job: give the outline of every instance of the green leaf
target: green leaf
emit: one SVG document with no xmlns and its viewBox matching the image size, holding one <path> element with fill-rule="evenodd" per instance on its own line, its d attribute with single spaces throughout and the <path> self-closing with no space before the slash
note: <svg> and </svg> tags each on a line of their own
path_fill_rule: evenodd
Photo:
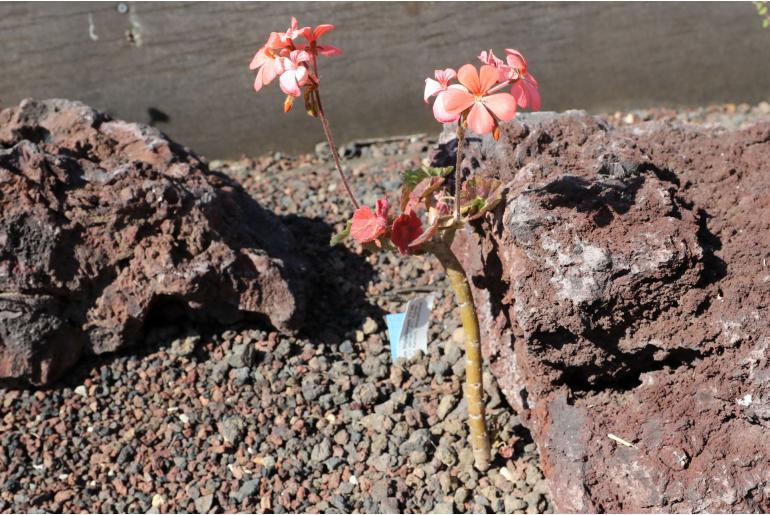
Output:
<svg viewBox="0 0 770 515">
<path fill-rule="evenodd" d="M 762 24 L 763 28 L 767 28 L 770 27 L 770 19 L 766 19 L 768 18 L 764 19 Z"/>
<path fill-rule="evenodd" d="M 335 246 L 337 245 L 347 238 L 350 234 L 352 224 L 352 220 L 348 220 L 345 229 L 340 232 L 332 237 L 330 241 L 330 246 Z"/>
<path fill-rule="evenodd" d="M 454 170 L 454 167 L 435 167 L 423 166 L 419 169 L 408 170 L 402 173 L 402 178 L 405 187 L 412 189 L 416 187 L 421 181 L 429 177 L 444 177 L 449 174 Z"/>
<path fill-rule="evenodd" d="M 495 179 L 479 177 L 474 177 L 463 184 L 460 198 L 461 204 L 461 213 L 469 218 L 467 220 L 473 220 L 481 217 L 487 212 L 492 210 L 499 204 L 502 199 L 502 192 L 503 188 L 500 182 Z"/>
</svg>

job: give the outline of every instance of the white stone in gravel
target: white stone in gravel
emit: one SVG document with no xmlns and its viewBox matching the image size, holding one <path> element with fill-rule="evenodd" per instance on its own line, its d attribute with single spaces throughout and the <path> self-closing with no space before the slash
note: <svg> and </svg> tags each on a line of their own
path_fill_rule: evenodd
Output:
<svg viewBox="0 0 770 515">
<path fill-rule="evenodd" d="M 210 495 L 205 495 L 198 498 L 194 501 L 195 508 L 198 513 L 208 513 L 212 507 L 214 498 L 212 494 L 208 494 Z"/>
<path fill-rule="evenodd" d="M 83 385 L 79 385 L 74 389 L 74 393 L 84 398 L 88 397 L 88 392 L 87 388 Z"/>
<path fill-rule="evenodd" d="M 446 418 L 446 417 L 456 405 L 457 400 L 454 395 L 450 394 L 443 396 L 441 400 L 437 409 L 437 415 L 441 421 Z"/>
<path fill-rule="evenodd" d="M 525 501 L 512 495 L 510 495 L 505 497 L 504 501 L 505 513 L 512 513 L 517 511 L 521 511 L 526 509 L 529 504 Z"/>
<path fill-rule="evenodd" d="M 365 335 L 369 335 L 375 333 L 378 329 L 378 325 L 376 321 L 369 316 L 365 321 L 363 325 L 363 331 Z"/>
</svg>

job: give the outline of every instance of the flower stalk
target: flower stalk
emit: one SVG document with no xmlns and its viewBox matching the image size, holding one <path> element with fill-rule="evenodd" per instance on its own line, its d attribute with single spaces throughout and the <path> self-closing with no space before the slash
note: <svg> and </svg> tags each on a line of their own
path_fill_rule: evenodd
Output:
<svg viewBox="0 0 770 515">
<path fill-rule="evenodd" d="M 463 120 L 461 117 L 457 123 L 456 134 L 457 138 L 456 159 L 456 163 L 454 172 L 455 182 L 454 218 L 457 223 L 460 219 L 460 210 L 461 204 L 460 197 L 461 195 L 462 165 L 465 135 L 465 130 L 463 126 Z"/>
<path fill-rule="evenodd" d="M 322 103 L 319 90 L 317 89 L 312 93 L 315 95 L 317 112 L 320 121 L 327 141 L 328 142 L 335 166 L 345 189 L 351 201 L 357 210 L 360 206 L 349 184 L 342 168 L 337 148 L 333 140 L 333 137 L 329 125 Z"/>
</svg>

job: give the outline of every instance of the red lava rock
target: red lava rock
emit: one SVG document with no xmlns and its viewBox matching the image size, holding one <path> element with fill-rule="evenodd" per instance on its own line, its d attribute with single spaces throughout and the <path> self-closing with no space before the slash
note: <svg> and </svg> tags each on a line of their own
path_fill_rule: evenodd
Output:
<svg viewBox="0 0 770 515">
<path fill-rule="evenodd" d="M 292 237 L 276 216 L 259 206 L 238 184 L 220 174 L 212 173 L 201 159 L 151 127 L 115 120 L 78 102 L 62 100 L 24 101 L 18 106 L 0 111 L 0 313 L 0 377 L 40 384 L 49 383 L 85 354 L 110 352 L 135 344 L 149 321 L 183 319 L 231 323 L 248 316 L 267 319 L 279 330 L 295 330 L 301 321 L 304 305 L 301 264 L 292 252 Z"/>
<path fill-rule="evenodd" d="M 455 245 L 471 277 L 482 326 L 484 349 L 504 394 L 525 420 L 540 450 L 543 469 L 558 511 L 661 512 L 767 512 L 770 508 L 767 471 L 770 467 L 770 444 L 766 430 L 770 415 L 770 288 L 770 120 L 738 130 L 657 121 L 615 129 L 581 112 L 531 114 L 507 125 L 497 146 L 488 139 L 471 141 L 464 165 L 507 183 L 507 200 L 486 223 L 484 234 L 465 230 Z M 453 163 L 452 133 L 447 129 L 436 157 L 438 164 Z M 631 448 L 607 438 L 610 433 L 634 444 Z"/>
</svg>

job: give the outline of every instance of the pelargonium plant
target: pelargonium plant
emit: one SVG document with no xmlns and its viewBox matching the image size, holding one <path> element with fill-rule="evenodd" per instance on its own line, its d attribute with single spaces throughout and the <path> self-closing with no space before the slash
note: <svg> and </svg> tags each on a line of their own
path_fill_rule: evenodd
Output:
<svg viewBox="0 0 770 515">
<path fill-rule="evenodd" d="M 497 57 L 491 50 L 480 52 L 480 68 L 467 63 L 456 70 L 449 68 L 435 71 L 434 78 L 425 79 L 424 99 L 426 103 L 433 97 L 433 115 L 439 123 L 455 123 L 457 137 L 456 166 L 442 168 L 428 167 L 404 172 L 401 194 L 394 207 L 387 198 L 378 199 L 374 208 L 359 204 L 342 169 L 320 94 L 319 58 L 340 55 L 341 50 L 331 45 L 318 43 L 320 38 L 336 28 L 329 24 L 300 28 L 296 19 L 292 18 L 290 27 L 285 32 L 273 32 L 253 58 L 249 69 L 258 70 L 253 87 L 257 92 L 277 78 L 281 91 L 285 93 L 284 112 L 291 110 L 295 99 L 302 95 L 306 112 L 311 116 L 319 118 L 341 181 L 355 210 L 344 231 L 332 238 L 333 246 L 350 237 L 371 252 L 397 251 L 404 255 L 434 254 L 444 268 L 459 305 L 465 337 L 466 376 L 465 393 L 475 466 L 482 471 L 488 469 L 491 459 L 491 449 L 486 427 L 479 325 L 469 283 L 463 268 L 451 249 L 452 242 L 458 229 L 487 215 L 502 199 L 502 185 L 495 178 L 471 177 L 463 183 L 461 169 L 466 130 L 478 135 L 491 134 L 496 141 L 500 135 L 500 122 L 513 120 L 518 108 L 540 109 L 539 84 L 530 73 L 526 58 L 517 50 L 505 49 L 505 59 Z M 454 182 L 446 180 L 454 171 Z"/>
</svg>

